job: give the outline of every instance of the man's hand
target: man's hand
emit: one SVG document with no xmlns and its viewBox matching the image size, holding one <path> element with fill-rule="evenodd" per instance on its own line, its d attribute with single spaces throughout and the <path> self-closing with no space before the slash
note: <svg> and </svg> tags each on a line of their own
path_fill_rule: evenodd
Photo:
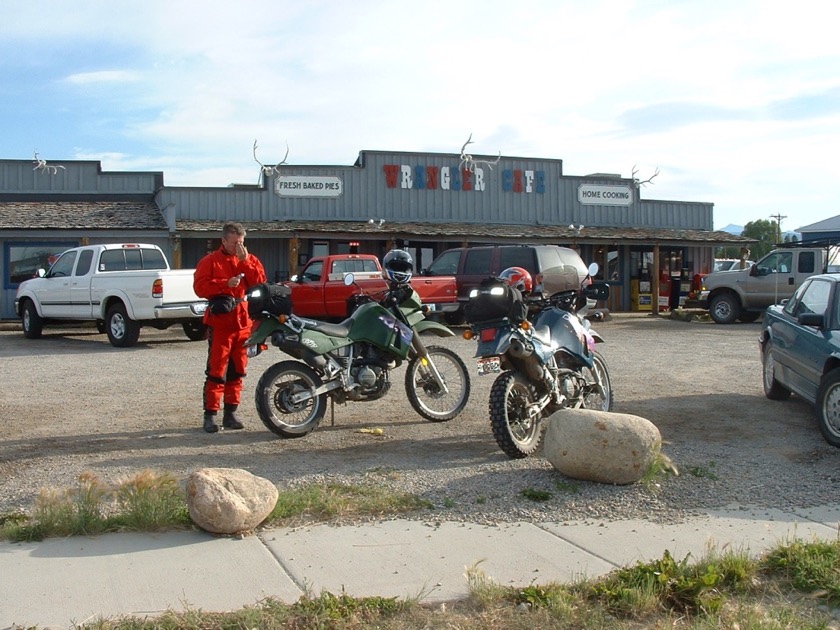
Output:
<svg viewBox="0 0 840 630">
<path fill-rule="evenodd" d="M 232 288 L 236 287 L 240 284 L 241 280 L 244 276 L 244 274 L 240 274 L 229 278 L 227 285 Z"/>
<path fill-rule="evenodd" d="M 248 254 L 247 248 L 245 247 L 244 243 L 237 243 L 236 248 L 236 254 L 239 260 L 243 261 L 247 258 Z"/>
</svg>

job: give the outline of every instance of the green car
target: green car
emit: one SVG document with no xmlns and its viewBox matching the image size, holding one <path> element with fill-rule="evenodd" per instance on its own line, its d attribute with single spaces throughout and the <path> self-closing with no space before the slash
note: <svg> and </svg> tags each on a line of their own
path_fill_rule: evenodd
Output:
<svg viewBox="0 0 840 630">
<path fill-rule="evenodd" d="M 765 395 L 771 400 L 787 400 L 793 392 L 814 405 L 821 433 L 827 442 L 836 447 L 840 447 L 840 289 L 840 274 L 822 274 L 810 277 L 801 285 L 790 299 L 767 308 L 764 314 L 759 342 L 763 367 L 763 386 Z"/>
</svg>

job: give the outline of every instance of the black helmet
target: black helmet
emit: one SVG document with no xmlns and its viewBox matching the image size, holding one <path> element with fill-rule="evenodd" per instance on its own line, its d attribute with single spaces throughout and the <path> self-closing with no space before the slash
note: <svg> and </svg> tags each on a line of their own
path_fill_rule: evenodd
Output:
<svg viewBox="0 0 840 630">
<path fill-rule="evenodd" d="M 411 279 L 413 272 L 413 260 L 410 254 L 403 250 L 396 249 L 388 252 L 383 259 L 383 266 L 389 279 L 399 284 L 407 284 Z"/>
</svg>

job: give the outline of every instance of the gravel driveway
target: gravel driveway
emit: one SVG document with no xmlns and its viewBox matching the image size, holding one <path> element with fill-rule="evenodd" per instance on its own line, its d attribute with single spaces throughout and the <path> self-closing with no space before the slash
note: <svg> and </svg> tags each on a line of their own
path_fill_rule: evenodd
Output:
<svg viewBox="0 0 840 630">
<path fill-rule="evenodd" d="M 93 329 L 47 328 L 41 340 L 26 340 L 18 329 L 0 331 L 0 411 L 4 430 L 0 439 L 0 512 L 31 507 L 41 487 L 72 487 L 82 471 L 90 470 L 109 481 L 147 469 L 170 471 L 181 477 L 200 467 L 241 467 L 275 482 L 280 489 L 319 480 L 378 484 L 422 495 L 434 504 L 434 510 L 417 515 L 418 519 L 469 520 L 488 523 L 526 519 L 557 521 L 638 517 L 660 522 L 677 520 L 693 509 L 743 505 L 785 508 L 840 503 L 840 451 L 823 442 L 810 407 L 795 397 L 786 402 L 773 402 L 763 397 L 757 340 L 760 324 L 719 325 L 678 321 L 646 314 L 618 314 L 596 327 L 607 341 L 600 348 L 610 368 L 615 394 L 615 411 L 643 416 L 658 426 L 665 442 L 663 450 L 682 471 L 678 478 L 667 478 L 659 489 L 640 486 L 611 486 L 570 480 L 557 473 L 539 453 L 524 460 L 509 460 L 494 443 L 486 413 L 492 377 L 472 376 L 472 397 L 463 415 L 447 423 L 428 423 L 413 412 L 404 395 L 403 367 L 391 375 L 395 385 L 382 401 L 335 406 L 335 424 L 331 426 L 329 411 L 320 429 L 301 439 L 281 440 L 264 428 L 254 409 L 253 390 L 260 374 L 273 363 L 287 357 L 274 348 L 251 361 L 241 409 L 245 430 L 208 435 L 201 430 L 201 395 L 206 344 L 188 341 L 178 328 L 167 331 L 143 330 L 137 347 L 117 350 Z M 472 371 L 474 343 L 462 340 L 459 328 L 455 338 L 428 341 L 454 348 Z M 525 488 L 551 492 L 549 501 L 537 503 L 521 497 Z M 376 427 L 384 429 L 381 437 L 358 430 Z"/>
</svg>

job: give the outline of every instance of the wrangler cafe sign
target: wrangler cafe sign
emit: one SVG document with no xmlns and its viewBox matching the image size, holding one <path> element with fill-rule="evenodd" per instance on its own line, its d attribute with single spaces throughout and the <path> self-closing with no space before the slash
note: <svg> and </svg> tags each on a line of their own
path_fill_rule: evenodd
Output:
<svg viewBox="0 0 840 630">
<path fill-rule="evenodd" d="M 392 189 L 400 188 L 406 190 L 416 189 L 423 190 L 468 191 L 482 192 L 486 190 L 485 169 L 478 167 L 474 169 L 451 167 L 425 166 L 419 165 L 412 167 L 408 165 L 387 164 L 383 166 L 387 188 Z M 506 169 L 501 171 L 503 191 L 521 193 L 545 193 L 545 171 L 514 169 Z"/>
</svg>

